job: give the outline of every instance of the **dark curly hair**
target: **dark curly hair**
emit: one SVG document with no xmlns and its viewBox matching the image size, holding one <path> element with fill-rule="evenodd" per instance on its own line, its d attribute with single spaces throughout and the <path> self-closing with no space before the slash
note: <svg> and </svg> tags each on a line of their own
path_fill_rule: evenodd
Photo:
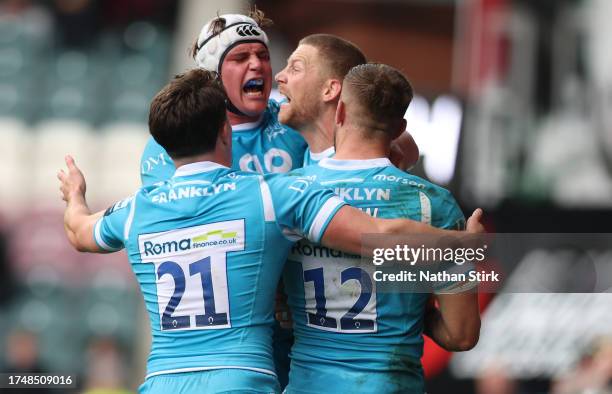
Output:
<svg viewBox="0 0 612 394">
<path fill-rule="evenodd" d="M 219 132 L 226 121 L 226 103 L 227 97 L 223 86 L 217 73 L 201 69 L 194 69 L 185 73 L 178 75 L 155 96 L 151 103 L 149 117 L 149 127 L 151 135 L 168 153 L 173 159 L 192 156 L 209 152 L 214 150 Z"/>
</svg>

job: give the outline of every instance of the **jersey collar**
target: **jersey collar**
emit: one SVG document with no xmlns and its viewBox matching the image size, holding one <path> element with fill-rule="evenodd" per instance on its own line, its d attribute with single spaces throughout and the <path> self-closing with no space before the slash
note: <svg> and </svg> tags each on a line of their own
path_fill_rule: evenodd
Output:
<svg viewBox="0 0 612 394">
<path fill-rule="evenodd" d="M 331 158 L 326 158 L 320 161 L 319 166 L 326 168 L 332 169 L 345 170 L 355 170 L 376 168 L 392 166 L 392 164 L 388 158 L 384 157 L 385 158 L 380 158 L 364 160 L 339 160 Z"/>
<path fill-rule="evenodd" d="M 196 162 L 183 165 L 176 169 L 176 171 L 173 177 L 177 177 L 188 176 L 200 173 L 209 172 L 220 169 L 228 169 L 228 167 L 222 165 L 214 162 L 208 161 L 201 162 Z"/>
<path fill-rule="evenodd" d="M 335 148 L 336 147 L 332 146 L 320 152 L 316 153 L 315 153 L 310 150 L 310 157 L 314 160 L 319 161 L 323 159 L 331 157 L 335 152 Z"/>
<path fill-rule="evenodd" d="M 235 132 L 246 131 L 250 130 L 255 129 L 261 125 L 263 121 L 264 115 L 263 113 L 258 120 L 254 122 L 238 124 L 232 126 L 232 131 Z"/>
</svg>

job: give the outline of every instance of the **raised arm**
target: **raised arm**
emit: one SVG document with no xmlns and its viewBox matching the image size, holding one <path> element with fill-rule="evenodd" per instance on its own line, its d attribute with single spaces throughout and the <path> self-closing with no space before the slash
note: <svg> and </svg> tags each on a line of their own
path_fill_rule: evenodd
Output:
<svg viewBox="0 0 612 394">
<path fill-rule="evenodd" d="M 61 183 L 60 188 L 62 195 L 62 199 L 67 203 L 64 215 L 64 227 L 70 243 L 77 250 L 83 252 L 95 252 L 104 253 L 105 251 L 98 247 L 94 239 L 94 227 L 98 219 L 103 215 L 104 211 L 102 211 L 92 214 L 88 206 L 85 198 L 86 188 L 86 182 L 82 173 L 75 163 L 73 158 L 69 155 L 65 157 L 67 169 L 67 173 L 62 170 L 58 172 L 57 176 Z"/>
</svg>

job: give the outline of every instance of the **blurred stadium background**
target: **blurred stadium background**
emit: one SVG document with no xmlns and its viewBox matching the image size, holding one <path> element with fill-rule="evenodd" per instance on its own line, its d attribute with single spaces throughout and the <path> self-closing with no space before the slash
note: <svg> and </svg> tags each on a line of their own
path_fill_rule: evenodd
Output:
<svg viewBox="0 0 612 394">
<path fill-rule="evenodd" d="M 73 154 L 88 178 L 88 199 L 94 209 L 103 209 L 138 187 L 139 157 L 148 135 L 146 123 L 149 100 L 174 74 L 193 66 L 187 50 L 204 22 L 217 13 L 246 11 L 250 3 L 236 0 L 5 0 L 0 3 L 0 251 L 0 371 L 34 371 L 78 373 L 81 391 L 132 392 L 142 380 L 149 340 L 143 305 L 124 253 L 97 257 L 71 251 L 62 230 L 62 208 L 55 176 L 67 152 Z M 466 213 L 476 206 L 485 207 L 490 232 L 608 232 L 612 218 L 612 56 L 609 40 L 612 35 L 612 0 L 313 0 L 257 1 L 257 6 L 276 22 L 269 31 L 274 72 L 278 72 L 301 36 L 318 32 L 334 33 L 357 43 L 370 59 L 403 69 L 418 93 L 405 117 L 423 155 L 414 172 L 452 189 Z M 480 344 L 473 351 L 453 357 L 427 343 L 425 359 L 429 393 L 612 393 L 612 298 L 605 294 L 530 294 L 526 295 L 482 295 L 484 319 Z"/>
</svg>

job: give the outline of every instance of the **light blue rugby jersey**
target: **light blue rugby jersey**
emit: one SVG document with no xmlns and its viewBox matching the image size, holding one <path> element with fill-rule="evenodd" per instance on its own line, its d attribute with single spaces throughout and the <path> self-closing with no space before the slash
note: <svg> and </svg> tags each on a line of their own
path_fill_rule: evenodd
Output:
<svg viewBox="0 0 612 394">
<path fill-rule="evenodd" d="M 318 164 L 322 159 L 334 157 L 335 153 L 335 147 L 331 146 L 333 147 L 328 148 L 321 152 L 315 153 L 311 152 L 310 147 L 307 148 L 304 155 L 303 168 L 311 165 Z"/>
<path fill-rule="evenodd" d="M 307 143 L 299 133 L 287 126 L 281 124 L 278 120 L 278 115 L 280 104 L 273 100 L 269 100 L 267 108 L 259 122 L 237 125 L 232 128 L 232 168 L 244 171 L 263 173 L 285 173 L 297 168 L 302 167 Z M 151 137 L 148 142 L 141 158 L 141 181 L 144 186 L 151 185 L 157 182 L 169 179 L 175 171 L 174 163 L 162 147 Z"/>
<path fill-rule="evenodd" d="M 422 336 L 424 308 L 429 294 L 408 294 L 377 293 L 372 274 L 359 268 L 359 257 L 300 241 L 292 248 L 284 274 L 284 283 L 293 317 L 295 342 L 291 354 L 292 360 L 288 392 L 314 392 L 324 387 L 331 392 L 344 392 L 349 389 L 355 392 L 386 392 L 383 387 L 357 387 L 353 378 L 347 383 L 342 381 L 343 371 L 364 372 L 363 376 L 354 377 L 366 384 L 379 384 L 387 378 L 374 377 L 374 372 L 396 372 L 420 370 L 423 341 Z M 427 181 L 399 170 L 386 158 L 369 160 L 346 160 L 324 159 L 318 164 L 291 173 L 309 177 L 334 190 L 339 197 L 373 216 L 383 218 L 408 218 L 428 223 L 436 227 L 461 230 L 465 224 L 464 216 L 451 194 L 446 190 Z"/>
<path fill-rule="evenodd" d="M 180 167 L 171 179 L 156 186 L 143 187 L 132 197 L 116 204 L 96 223 L 94 236 L 99 246 L 107 250 L 116 250 L 125 247 L 133 270 L 139 283 L 150 319 L 152 334 L 152 346 L 147 367 L 147 377 L 176 372 L 224 368 L 239 368 L 274 374 L 271 339 L 275 293 L 290 246 L 302 234 L 315 241 L 320 239 L 330 220 L 344 203 L 329 190 L 307 180 L 290 176 L 272 175 L 265 176 L 235 171 L 211 162 L 199 162 Z"/>
</svg>

